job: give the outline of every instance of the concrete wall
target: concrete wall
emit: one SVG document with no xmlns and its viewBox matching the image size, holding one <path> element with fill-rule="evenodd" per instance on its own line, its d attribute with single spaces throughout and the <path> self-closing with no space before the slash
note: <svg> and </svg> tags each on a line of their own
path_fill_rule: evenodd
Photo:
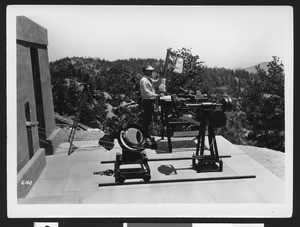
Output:
<svg viewBox="0 0 300 227">
<path fill-rule="evenodd" d="M 26 125 L 25 110 L 25 106 L 27 102 L 29 104 L 30 112 L 30 117 L 32 122 L 37 121 L 36 112 L 36 105 L 34 99 L 34 92 L 31 66 L 30 55 L 30 51 L 29 49 L 19 45 L 17 45 L 17 142 L 18 140 L 17 147 L 18 151 L 17 160 L 17 167 L 18 173 L 26 164 L 30 158 L 30 152 L 32 152 L 32 156 L 40 148 L 39 145 L 38 126 L 32 127 L 27 127 Z M 32 134 L 32 148 L 30 151 L 28 139 L 27 130 L 31 130 Z"/>
<path fill-rule="evenodd" d="M 55 121 L 53 101 L 53 97 L 51 87 L 51 80 L 49 68 L 49 63 L 48 54 L 47 50 L 42 49 L 38 49 L 39 62 L 41 79 L 43 99 L 43 109 L 47 111 L 44 111 L 45 127 L 46 140 L 49 146 L 45 146 L 46 152 L 46 154 L 53 154 L 60 143 L 59 129 L 55 129 Z"/>
<path fill-rule="evenodd" d="M 17 47 L 17 161 L 18 183 L 18 197 L 21 198 L 26 196 L 36 181 L 46 165 L 46 161 L 45 154 L 53 154 L 60 142 L 59 131 L 55 127 L 55 121 L 49 67 L 49 63 L 47 47 L 48 43 L 47 30 L 29 19 L 20 15 L 17 19 L 17 41 L 16 39 Z"/>
<path fill-rule="evenodd" d="M 46 45 L 47 47 L 48 43 L 47 31 L 46 29 L 27 18 L 23 16 L 18 16 L 17 19 L 17 39 L 28 42 L 32 43 Z"/>
</svg>

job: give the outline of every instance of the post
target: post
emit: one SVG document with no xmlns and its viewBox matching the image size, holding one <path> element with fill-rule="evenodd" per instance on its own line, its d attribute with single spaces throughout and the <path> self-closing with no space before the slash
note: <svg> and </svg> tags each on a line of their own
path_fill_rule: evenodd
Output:
<svg viewBox="0 0 300 227">
<path fill-rule="evenodd" d="M 166 74 L 168 66 L 169 59 L 170 53 L 171 48 L 168 48 L 167 51 L 165 63 L 164 70 L 163 78 L 166 78 Z"/>
</svg>

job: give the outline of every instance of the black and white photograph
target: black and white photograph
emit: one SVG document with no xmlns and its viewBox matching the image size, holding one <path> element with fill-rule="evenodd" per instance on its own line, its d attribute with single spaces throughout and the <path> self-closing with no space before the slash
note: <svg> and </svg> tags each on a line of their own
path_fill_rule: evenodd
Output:
<svg viewBox="0 0 300 227">
<path fill-rule="evenodd" d="M 7 138 L 7 199 L 8 217 L 13 218 L 174 218 L 178 217 L 185 218 L 266 218 L 291 217 L 293 210 L 293 50 L 293 6 L 246 6 L 122 5 L 8 5 L 7 10 Z"/>
</svg>

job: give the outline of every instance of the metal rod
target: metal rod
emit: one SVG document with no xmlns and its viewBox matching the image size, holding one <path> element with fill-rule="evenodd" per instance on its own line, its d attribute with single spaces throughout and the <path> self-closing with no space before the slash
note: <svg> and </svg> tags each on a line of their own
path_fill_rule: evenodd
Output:
<svg viewBox="0 0 300 227">
<path fill-rule="evenodd" d="M 126 182 L 122 184 L 110 183 L 99 184 L 98 187 L 113 186 L 131 185 L 146 184 L 151 184 L 168 183 L 187 182 L 203 181 L 222 180 L 228 180 L 241 179 L 245 179 L 256 178 L 256 176 L 254 175 L 244 175 L 240 176 L 233 176 L 215 177 L 200 178 L 188 179 L 183 179 L 165 180 L 157 180 L 145 182 L 146 181 L 132 182 Z"/>
<path fill-rule="evenodd" d="M 195 156 L 193 157 L 189 157 L 173 158 L 169 158 L 153 159 L 149 159 L 147 160 L 148 162 L 153 161 L 164 161 L 175 160 L 173 161 L 179 160 L 183 160 L 198 159 L 201 157 L 199 156 Z M 116 161 L 102 161 L 101 164 L 116 163 Z M 226 156 L 219 156 L 219 158 L 229 158 L 232 156 L 228 155 L 224 155 Z"/>
<path fill-rule="evenodd" d="M 168 48 L 167 51 L 165 63 L 164 70 L 163 78 L 166 78 L 166 74 L 168 67 L 169 57 L 171 49 L 172 48 Z"/>
</svg>

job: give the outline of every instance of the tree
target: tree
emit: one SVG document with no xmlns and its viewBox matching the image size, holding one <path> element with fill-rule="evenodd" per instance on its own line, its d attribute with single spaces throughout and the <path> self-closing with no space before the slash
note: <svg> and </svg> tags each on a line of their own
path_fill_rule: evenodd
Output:
<svg viewBox="0 0 300 227">
<path fill-rule="evenodd" d="M 234 110 L 226 113 L 227 120 L 226 121 L 226 126 L 223 127 L 218 130 L 218 134 L 222 135 L 225 138 L 235 144 L 243 144 L 241 145 L 247 144 L 246 137 L 246 128 L 247 124 L 246 113 L 241 110 L 241 100 L 239 99 L 233 99 L 233 102 Z"/>
<path fill-rule="evenodd" d="M 85 65 L 84 59 L 80 58 L 65 58 L 60 60 L 50 63 L 50 72 L 51 76 L 52 88 L 54 107 L 55 112 L 67 117 L 71 116 L 75 116 L 78 111 L 79 104 L 82 93 L 83 85 L 82 86 L 83 79 L 88 73 L 89 77 L 89 90 L 92 95 L 94 92 L 94 83 L 95 79 L 93 75 L 93 66 L 89 65 Z M 100 111 L 100 115 L 93 106 L 93 100 L 88 96 L 87 96 L 85 105 L 83 106 L 81 115 L 80 122 L 87 125 L 91 127 L 100 127 L 100 123 L 106 116 L 106 107 L 102 98 L 98 98 L 95 103 Z"/>
<path fill-rule="evenodd" d="M 249 139 L 256 141 L 259 146 L 263 146 L 284 151 L 284 70 L 282 62 L 280 62 L 279 58 L 274 56 L 272 61 L 267 65 L 268 69 L 268 73 L 258 67 L 256 68 L 257 72 L 257 78 L 251 86 L 249 86 L 243 99 L 243 108 L 247 116 L 247 118 L 251 126 L 251 132 Z"/>
<path fill-rule="evenodd" d="M 170 51 L 170 59 L 171 57 L 170 64 L 175 65 L 178 58 L 183 58 L 183 71 L 180 75 L 174 72 L 172 67 L 168 69 L 167 73 L 168 87 L 168 91 L 171 93 L 177 93 L 180 87 L 196 92 L 197 90 L 201 90 L 207 93 L 210 88 L 209 83 L 207 83 L 204 71 L 203 61 L 200 60 L 198 55 L 193 55 L 190 49 L 183 48 L 176 51 Z"/>
</svg>

